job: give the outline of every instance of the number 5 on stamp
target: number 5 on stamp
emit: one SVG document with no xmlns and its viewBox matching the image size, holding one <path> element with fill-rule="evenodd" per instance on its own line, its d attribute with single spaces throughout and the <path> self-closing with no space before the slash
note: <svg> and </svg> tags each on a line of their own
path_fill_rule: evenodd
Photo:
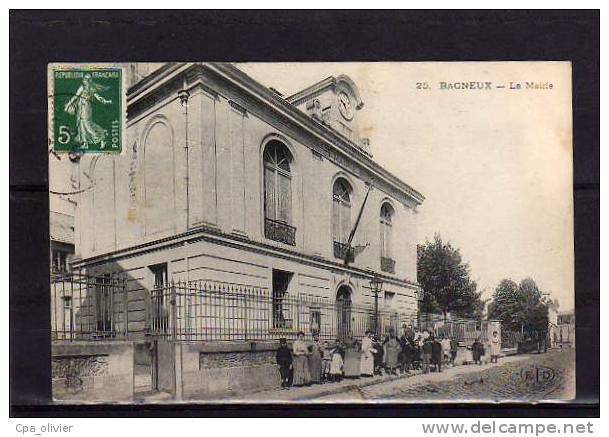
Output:
<svg viewBox="0 0 609 437">
<path fill-rule="evenodd" d="M 119 67 L 50 67 L 50 93 L 51 101 L 50 122 L 51 146 L 55 152 L 118 153 L 122 152 L 123 119 L 124 115 L 123 100 L 123 70 Z"/>
</svg>

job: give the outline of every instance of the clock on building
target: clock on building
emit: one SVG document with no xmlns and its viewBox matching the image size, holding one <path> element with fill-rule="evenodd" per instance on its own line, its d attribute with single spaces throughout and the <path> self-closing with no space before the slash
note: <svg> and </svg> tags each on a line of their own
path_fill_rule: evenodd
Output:
<svg viewBox="0 0 609 437">
<path fill-rule="evenodd" d="M 344 118 L 349 121 L 353 119 L 354 113 L 354 109 L 350 98 L 348 94 L 343 91 L 341 91 L 338 96 L 339 111 Z"/>
</svg>

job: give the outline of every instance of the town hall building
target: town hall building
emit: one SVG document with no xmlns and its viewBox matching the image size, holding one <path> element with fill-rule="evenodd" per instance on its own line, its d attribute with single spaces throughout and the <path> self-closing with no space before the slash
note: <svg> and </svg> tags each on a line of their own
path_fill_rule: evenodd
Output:
<svg viewBox="0 0 609 437">
<path fill-rule="evenodd" d="M 419 290 L 416 280 L 417 210 L 425 196 L 375 162 L 371 150 L 382 147 L 361 136 L 360 115 L 366 108 L 356 84 L 346 75 L 328 77 L 288 97 L 259 83 L 233 65 L 221 63 L 167 63 L 131 85 L 127 95 L 127 138 L 122 155 L 84 154 L 78 163 L 79 193 L 75 215 L 75 252 L 72 270 L 97 278 L 123 278 L 125 293 L 119 295 L 114 287 L 105 288 L 103 279 L 94 293 L 79 303 L 72 299 L 75 314 L 73 324 L 75 331 L 95 330 L 97 339 L 114 339 L 123 335 L 132 340 L 160 337 L 206 342 L 275 340 L 281 337 L 294 338 L 298 330 L 332 340 L 341 336 L 361 337 L 366 330 L 398 329 L 416 320 Z"/>
<path fill-rule="evenodd" d="M 128 92 L 128 150 L 122 155 L 87 155 L 80 161 L 81 183 L 93 186 L 79 200 L 76 215 L 76 266 L 94 275 L 114 271 L 126 272 L 129 279 L 129 333 L 150 329 L 149 291 L 161 284 L 180 281 L 214 282 L 266 290 L 273 296 L 312 296 L 330 302 L 344 300 L 353 305 L 371 305 L 374 299 L 371 281 L 375 275 L 383 281 L 380 307 L 399 313 L 405 319 L 417 317 L 416 256 L 416 214 L 424 196 L 373 161 L 368 140 L 360 136 L 358 120 L 364 105 L 356 84 L 347 76 L 329 77 L 287 98 L 253 80 L 234 66 L 227 64 L 166 64 L 132 86 Z M 347 243 L 360 213 L 361 217 L 351 241 Z"/>
</svg>

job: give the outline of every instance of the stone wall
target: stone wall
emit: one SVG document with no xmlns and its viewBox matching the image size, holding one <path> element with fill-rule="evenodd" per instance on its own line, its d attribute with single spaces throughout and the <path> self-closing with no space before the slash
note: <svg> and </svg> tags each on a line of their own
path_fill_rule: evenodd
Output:
<svg viewBox="0 0 609 437">
<path fill-rule="evenodd" d="M 102 343 L 90 342 L 80 342 L 67 344 L 53 344 L 52 349 L 52 387 L 54 400 L 58 401 L 81 402 L 129 402 L 133 401 L 134 370 L 134 348 L 131 342 Z"/>
<path fill-rule="evenodd" d="M 231 342 L 231 344 L 189 344 L 179 345 L 179 364 L 178 396 L 184 399 L 211 399 L 239 393 L 251 392 L 280 386 L 280 378 L 278 368 L 275 362 L 275 351 L 278 346 L 277 342 L 252 343 L 248 342 L 237 343 Z"/>
</svg>

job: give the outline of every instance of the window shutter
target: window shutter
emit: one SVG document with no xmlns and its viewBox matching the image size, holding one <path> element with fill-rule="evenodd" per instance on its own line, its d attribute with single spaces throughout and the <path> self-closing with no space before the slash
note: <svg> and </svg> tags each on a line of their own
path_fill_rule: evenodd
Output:
<svg viewBox="0 0 609 437">
<path fill-rule="evenodd" d="M 385 224 L 386 232 L 384 245 L 385 247 L 385 257 L 390 258 L 392 258 L 391 242 L 392 240 L 392 228 L 391 224 Z"/>
<path fill-rule="evenodd" d="M 291 179 L 283 174 L 277 174 L 279 198 L 278 196 L 278 215 L 277 219 L 289 224 L 291 221 Z"/>
<path fill-rule="evenodd" d="M 271 169 L 265 166 L 264 186 L 265 184 L 265 218 L 275 220 L 275 172 Z"/>
<path fill-rule="evenodd" d="M 342 204 L 341 213 L 341 222 L 342 220 L 341 227 L 342 227 L 341 231 L 342 235 L 341 234 L 342 239 L 341 242 L 346 243 L 348 239 L 348 236 L 351 230 L 351 219 L 350 214 L 351 216 L 350 206 L 346 204 Z"/>
<path fill-rule="evenodd" d="M 385 224 L 383 220 L 381 220 L 380 225 L 380 245 L 381 255 L 382 257 L 386 257 L 385 243 Z"/>
<path fill-rule="evenodd" d="M 340 222 L 339 224 L 340 216 L 340 206 L 339 202 L 335 199 L 333 200 L 332 217 L 332 233 L 333 241 L 340 241 Z"/>
</svg>

